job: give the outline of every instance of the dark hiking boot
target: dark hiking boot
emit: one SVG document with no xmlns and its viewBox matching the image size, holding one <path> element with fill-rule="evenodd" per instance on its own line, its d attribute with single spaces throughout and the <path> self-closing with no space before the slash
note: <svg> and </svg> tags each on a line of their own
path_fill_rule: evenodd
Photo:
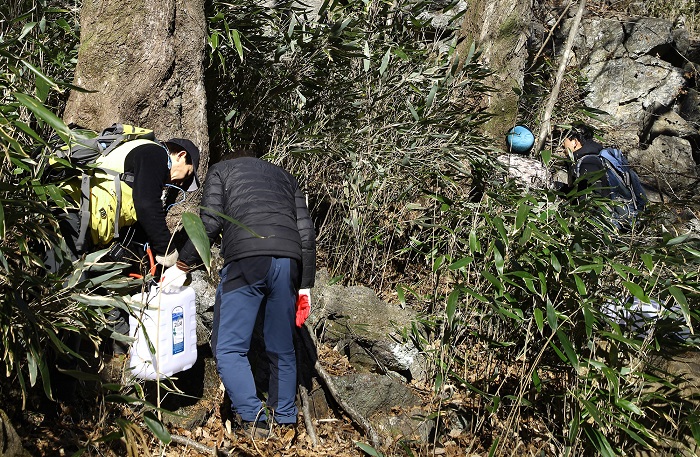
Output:
<svg viewBox="0 0 700 457">
<path fill-rule="evenodd" d="M 264 440 L 272 437 L 272 435 L 268 423 L 264 421 L 253 422 L 243 421 L 241 427 L 241 429 L 245 435 L 247 437 L 253 440 Z"/>
</svg>

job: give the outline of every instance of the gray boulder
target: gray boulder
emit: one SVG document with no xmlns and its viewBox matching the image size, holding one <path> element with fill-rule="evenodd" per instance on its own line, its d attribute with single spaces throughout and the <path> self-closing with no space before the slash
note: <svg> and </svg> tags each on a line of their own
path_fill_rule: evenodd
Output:
<svg viewBox="0 0 700 457">
<path fill-rule="evenodd" d="M 425 359 L 410 343 L 403 342 L 400 335 L 403 328 L 409 328 L 416 317 L 415 312 L 381 301 L 371 289 L 361 286 L 346 287 L 341 285 L 332 285 L 327 272 L 324 268 L 317 273 L 316 285 L 312 290 L 312 310 L 308 322 L 311 327 L 321 332 L 319 340 L 347 355 L 351 364 L 360 372 L 374 372 L 391 374 L 409 380 L 426 380 Z"/>
<path fill-rule="evenodd" d="M 574 47 L 576 57 L 580 66 L 596 64 L 612 59 L 622 58 L 626 56 L 627 51 L 624 45 L 625 37 L 624 29 L 620 21 L 612 19 L 594 18 L 589 20 L 583 20 L 580 26 L 578 35 Z M 570 21 L 566 26 L 570 26 Z M 564 33 L 568 33 L 567 29 Z"/>
<path fill-rule="evenodd" d="M 630 151 L 629 158 L 630 162 L 635 164 L 635 169 L 643 181 L 649 183 L 661 191 L 675 197 L 683 197 L 687 194 L 694 194 L 700 178 L 692 154 L 692 148 L 688 140 L 677 137 L 662 135 L 653 140 L 647 151 Z"/>
<path fill-rule="evenodd" d="M 670 22 L 664 19 L 644 17 L 625 20 L 601 18 L 583 19 L 580 25 L 575 44 L 574 49 L 579 65 L 584 66 L 599 63 L 607 60 L 625 57 L 636 59 L 644 55 L 657 56 L 663 59 L 676 60 L 680 54 L 688 52 L 690 47 L 688 33 L 685 29 L 677 28 Z M 564 37 L 568 32 L 570 21 L 563 28 L 560 37 Z"/>
<path fill-rule="evenodd" d="M 607 112 L 610 116 L 604 116 L 605 120 L 614 125 L 637 123 L 643 120 L 645 108 L 654 105 L 671 106 L 674 102 L 686 83 L 681 70 L 658 58 L 646 55 L 635 60 L 628 58 L 613 59 L 592 64 L 582 69 L 587 81 L 585 102 L 587 106 Z"/>
<path fill-rule="evenodd" d="M 197 340 L 198 345 L 202 345 L 209 344 L 211 336 L 214 310 L 214 304 L 217 285 L 218 287 L 218 274 L 214 273 L 210 275 L 203 271 L 197 270 L 191 274 L 192 280 L 190 286 L 195 290 L 196 294 L 197 330 Z"/>
<path fill-rule="evenodd" d="M 696 89 L 687 89 L 687 92 L 679 105 L 679 114 L 686 120 L 695 126 L 697 131 L 698 126 L 700 126 L 700 92 Z"/>
<path fill-rule="evenodd" d="M 634 21 L 627 21 L 623 23 L 624 31 L 626 36 L 624 45 L 629 57 L 636 58 L 644 55 L 665 54 L 676 45 L 677 40 L 687 50 L 688 39 L 687 36 L 687 31 L 674 29 L 672 23 L 664 19 L 656 18 L 640 18 Z"/>
<path fill-rule="evenodd" d="M 674 111 L 667 111 L 656 116 L 649 132 L 650 138 L 655 138 L 662 135 L 686 138 L 698 135 L 698 129 L 680 115 Z"/>
</svg>

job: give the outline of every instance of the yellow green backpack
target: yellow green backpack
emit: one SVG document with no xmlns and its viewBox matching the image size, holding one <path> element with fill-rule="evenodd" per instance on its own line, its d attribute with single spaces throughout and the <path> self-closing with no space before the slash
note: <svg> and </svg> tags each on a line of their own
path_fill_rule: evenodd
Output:
<svg viewBox="0 0 700 457">
<path fill-rule="evenodd" d="M 157 142 L 154 132 L 148 129 L 125 124 L 116 123 L 99 133 L 93 130 L 81 128 L 72 128 L 69 143 L 58 141 L 51 143 L 51 153 L 49 157 L 50 169 L 46 177 L 52 181 L 65 181 L 72 178 L 80 178 L 80 200 L 79 204 L 80 220 L 80 234 L 75 246 L 82 250 L 90 224 L 91 218 L 90 200 L 91 192 L 91 181 L 95 174 L 109 175 L 113 181 L 116 192 L 116 215 L 114 223 L 114 237 L 118 239 L 119 229 L 119 219 L 121 203 L 121 170 L 109 170 L 98 163 L 118 147 L 132 140 L 145 140 Z"/>
</svg>

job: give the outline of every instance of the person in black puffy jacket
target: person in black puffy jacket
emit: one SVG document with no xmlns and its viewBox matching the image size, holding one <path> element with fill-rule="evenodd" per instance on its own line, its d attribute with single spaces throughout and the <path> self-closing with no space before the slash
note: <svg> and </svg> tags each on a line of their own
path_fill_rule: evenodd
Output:
<svg viewBox="0 0 700 457">
<path fill-rule="evenodd" d="M 256 388 L 248 357 L 255 323 L 259 310 L 263 315 L 263 337 L 270 364 L 270 375 L 267 404 L 274 412 L 274 421 L 280 424 L 293 424 L 298 420 L 295 399 L 297 387 L 296 360 L 293 338 L 295 323 L 295 307 L 299 290 L 313 287 L 315 278 L 315 231 L 304 196 L 294 176 L 276 165 L 254 157 L 237 157 L 219 161 L 210 168 L 205 181 L 201 207 L 201 218 L 211 243 L 216 242 L 221 234 L 221 254 L 224 260 L 216 295 L 212 338 L 211 343 L 219 374 L 231 401 L 233 412 L 237 413 L 245 429 L 254 424 L 259 430 L 265 428 L 267 419 L 261 400 L 256 396 Z M 176 269 L 186 271 L 201 260 L 190 240 L 181 249 Z M 176 271 L 165 271 L 164 280 L 177 276 Z M 222 218 L 221 213 L 239 223 Z"/>
</svg>

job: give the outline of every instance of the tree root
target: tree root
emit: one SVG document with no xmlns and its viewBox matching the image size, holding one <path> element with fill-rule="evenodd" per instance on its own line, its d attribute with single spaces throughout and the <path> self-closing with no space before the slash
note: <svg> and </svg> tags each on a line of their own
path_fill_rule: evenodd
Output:
<svg viewBox="0 0 700 457">
<path fill-rule="evenodd" d="M 179 435 L 171 435 L 172 442 L 183 445 L 187 446 L 201 453 L 208 454 L 216 457 L 226 455 L 225 453 L 221 453 L 218 448 L 213 448 L 197 442 L 189 438 L 184 437 Z"/>
<path fill-rule="evenodd" d="M 300 395 L 301 401 L 302 410 L 304 415 L 304 420 L 307 433 L 310 438 L 312 443 L 312 447 L 316 447 L 318 443 L 318 439 L 315 427 L 312 420 L 310 411 L 309 406 L 309 401 L 307 389 L 300 383 L 298 387 Z"/>
</svg>

